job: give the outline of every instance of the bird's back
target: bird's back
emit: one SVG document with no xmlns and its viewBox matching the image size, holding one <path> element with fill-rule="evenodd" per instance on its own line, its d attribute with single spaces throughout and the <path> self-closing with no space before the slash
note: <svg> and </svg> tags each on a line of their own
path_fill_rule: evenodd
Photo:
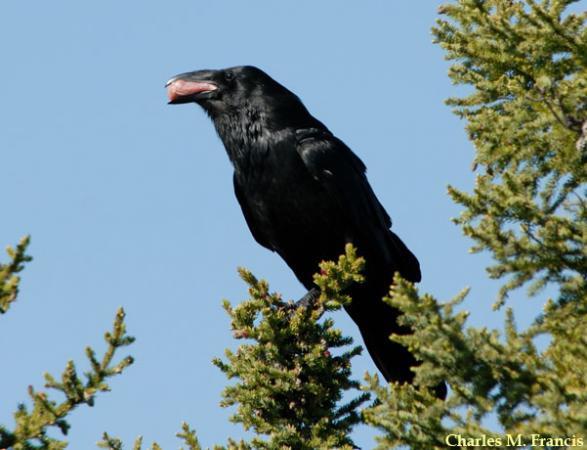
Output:
<svg viewBox="0 0 587 450">
<path fill-rule="evenodd" d="M 300 131 L 273 135 L 271 139 L 249 147 L 246 153 L 255 153 L 256 164 L 235 164 L 235 191 L 251 232 L 260 244 L 279 253 L 307 289 L 313 287 L 313 274 L 318 271 L 319 261 L 335 260 L 343 253 L 346 243 L 352 243 L 367 260 L 367 268 L 373 267 L 372 277 L 379 279 L 385 277 L 387 287 L 395 270 L 409 280 L 420 281 L 419 262 L 397 236 L 389 229 L 390 223 L 389 217 L 375 196 L 365 176 L 364 166 L 358 157 L 326 129 L 313 128 L 305 134 Z M 324 146 L 310 151 L 325 153 L 326 162 L 304 159 L 307 146 Z"/>
</svg>

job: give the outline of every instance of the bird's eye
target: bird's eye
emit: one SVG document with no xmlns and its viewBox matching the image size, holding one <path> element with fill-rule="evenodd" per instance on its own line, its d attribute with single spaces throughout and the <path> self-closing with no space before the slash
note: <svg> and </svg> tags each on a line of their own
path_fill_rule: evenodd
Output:
<svg viewBox="0 0 587 450">
<path fill-rule="evenodd" d="M 233 80 L 234 78 L 235 77 L 233 72 L 226 72 L 225 75 L 225 80 L 229 82 Z"/>
</svg>

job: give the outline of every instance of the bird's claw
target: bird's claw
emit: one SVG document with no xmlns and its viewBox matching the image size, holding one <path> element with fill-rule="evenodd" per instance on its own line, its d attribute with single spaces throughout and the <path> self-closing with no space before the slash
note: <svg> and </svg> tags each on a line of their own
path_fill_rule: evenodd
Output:
<svg viewBox="0 0 587 450">
<path fill-rule="evenodd" d="M 293 302 L 291 301 L 285 304 L 285 309 L 290 315 L 294 313 L 294 311 L 301 307 L 305 308 L 309 308 L 313 307 L 316 303 L 320 295 L 320 290 L 316 288 L 312 288 L 302 297 L 297 301 Z"/>
<path fill-rule="evenodd" d="M 299 300 L 295 303 L 295 307 L 305 307 L 307 308 L 313 306 L 319 297 L 320 295 L 320 290 L 316 288 L 312 288 Z"/>
</svg>

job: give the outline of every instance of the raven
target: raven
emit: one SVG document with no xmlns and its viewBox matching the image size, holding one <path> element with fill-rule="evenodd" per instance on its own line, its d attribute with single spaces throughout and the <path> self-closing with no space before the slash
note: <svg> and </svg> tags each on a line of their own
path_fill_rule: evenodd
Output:
<svg viewBox="0 0 587 450">
<path fill-rule="evenodd" d="M 347 243 L 352 243 L 365 259 L 365 282 L 348 289 L 353 300 L 345 309 L 357 325 L 369 353 L 387 381 L 412 382 L 414 375 L 410 368 L 418 363 L 408 349 L 388 339 L 391 333 L 405 334 L 410 332 L 396 323 L 398 312 L 383 302 L 396 271 L 409 281 L 418 282 L 421 278 L 419 262 L 398 236 L 390 230 L 391 219 L 375 195 L 366 177 L 366 168 L 362 161 L 322 123 L 311 115 L 297 96 L 261 70 L 252 66 L 242 66 L 219 70 L 202 70 L 180 74 L 170 79 L 166 85 L 170 104 L 198 103 L 210 117 L 234 167 L 233 181 L 235 193 L 251 233 L 259 244 L 279 254 L 309 292 L 310 297 L 317 293 L 312 277 L 322 260 L 337 260 Z M 436 395 L 445 396 L 441 386 Z"/>
</svg>

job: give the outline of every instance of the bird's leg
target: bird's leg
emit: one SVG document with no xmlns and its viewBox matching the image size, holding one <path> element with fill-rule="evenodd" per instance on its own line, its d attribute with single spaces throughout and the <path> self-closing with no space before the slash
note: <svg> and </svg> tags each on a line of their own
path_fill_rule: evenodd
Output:
<svg viewBox="0 0 587 450">
<path fill-rule="evenodd" d="M 317 288 L 312 288 L 299 300 L 296 302 L 295 306 L 298 307 L 302 306 L 304 307 L 308 307 L 314 304 L 320 295 L 320 290 Z"/>
</svg>

